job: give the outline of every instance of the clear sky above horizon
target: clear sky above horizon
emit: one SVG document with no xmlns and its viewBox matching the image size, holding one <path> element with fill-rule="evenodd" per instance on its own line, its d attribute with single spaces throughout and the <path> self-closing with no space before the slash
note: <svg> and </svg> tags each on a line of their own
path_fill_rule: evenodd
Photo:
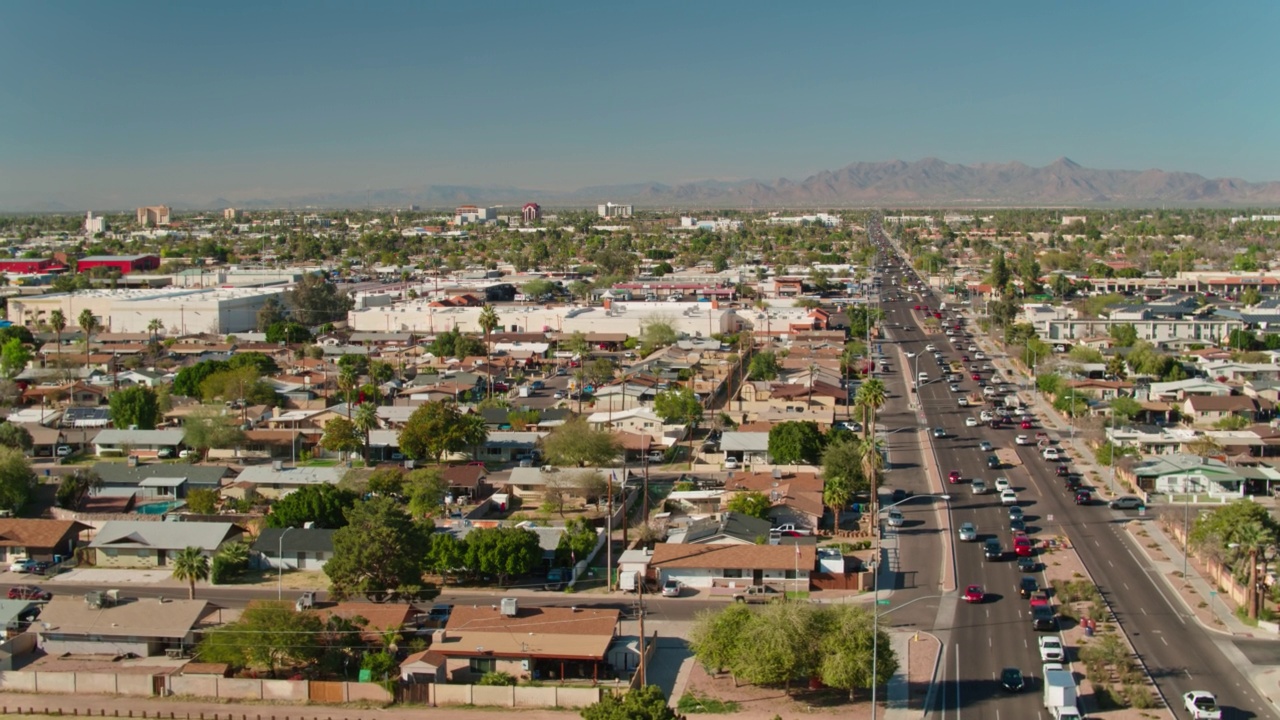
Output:
<svg viewBox="0 0 1280 720">
<path fill-rule="evenodd" d="M 567 190 L 599 184 L 804 176 L 856 162 L 933 157 L 964 163 L 1020 161 L 1041 166 L 1062 155 L 1091 168 L 1179 170 L 1258 181 L 1280 179 L 1280 98 L 1274 90 L 1274 31 L 1280 24 L 1280 2 L 1250 2 L 909 2 L 548 2 L 149 2 L 130 0 L 4 1 L 0 15 L 0 209 L 29 209 L 58 203 L 70 209 L 112 209 L 159 203 L 186 204 L 446 184 Z"/>
</svg>

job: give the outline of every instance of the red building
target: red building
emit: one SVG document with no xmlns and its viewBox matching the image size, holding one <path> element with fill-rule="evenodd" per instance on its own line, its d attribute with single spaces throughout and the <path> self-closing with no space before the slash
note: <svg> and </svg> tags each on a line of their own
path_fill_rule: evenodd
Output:
<svg viewBox="0 0 1280 720">
<path fill-rule="evenodd" d="M 526 223 L 532 223 L 541 219 L 542 214 L 541 207 L 536 203 L 525 203 L 522 209 L 522 220 Z"/>
<path fill-rule="evenodd" d="M 24 259 L 16 259 L 0 260 L 0 272 L 11 273 L 21 273 L 25 274 L 42 273 L 64 270 L 64 266 L 52 259 L 37 259 L 28 258 Z"/>
<path fill-rule="evenodd" d="M 160 267 L 160 257 L 153 255 L 106 255 L 102 256 L 91 256 L 83 258 L 77 262 L 77 272 L 84 272 L 93 268 L 101 267 L 117 269 L 123 274 L 128 274 L 132 272 L 156 270 Z"/>
</svg>

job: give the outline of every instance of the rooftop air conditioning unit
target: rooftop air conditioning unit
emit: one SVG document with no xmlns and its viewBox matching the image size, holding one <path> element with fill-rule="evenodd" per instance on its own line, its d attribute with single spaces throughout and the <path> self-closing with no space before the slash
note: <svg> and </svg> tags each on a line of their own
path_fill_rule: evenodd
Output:
<svg viewBox="0 0 1280 720">
<path fill-rule="evenodd" d="M 500 614 L 506 617 L 515 617 L 518 613 L 518 599 L 513 597 L 502 598 L 500 604 Z"/>
</svg>

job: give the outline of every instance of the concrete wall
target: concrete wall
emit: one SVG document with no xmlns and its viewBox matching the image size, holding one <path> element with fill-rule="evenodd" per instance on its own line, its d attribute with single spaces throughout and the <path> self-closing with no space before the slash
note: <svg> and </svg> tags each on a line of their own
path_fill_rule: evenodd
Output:
<svg viewBox="0 0 1280 720">
<path fill-rule="evenodd" d="M 216 696 L 220 699 L 238 699 L 257 700 L 262 698 L 262 688 L 260 680 L 247 678 L 227 678 L 217 677 Z"/>
<path fill-rule="evenodd" d="M 380 703 L 390 703 L 394 698 L 386 689 L 377 683 L 346 683 L 346 687 L 348 702 L 358 702 L 362 701 Z"/>
<path fill-rule="evenodd" d="M 309 698 L 307 683 L 294 681 L 280 680 L 261 680 L 261 691 L 262 699 L 292 702 L 307 702 Z"/>
<path fill-rule="evenodd" d="M 584 707 L 598 702 L 601 695 L 600 688 L 542 687 L 520 686 L 487 686 L 448 684 L 436 684 L 431 687 L 435 704 L 440 706 L 461 705 L 508 707 L 552 707 L 571 708 Z"/>
<path fill-rule="evenodd" d="M 174 675 L 169 678 L 168 690 L 174 695 L 200 697 L 217 697 L 217 675 Z"/>
</svg>

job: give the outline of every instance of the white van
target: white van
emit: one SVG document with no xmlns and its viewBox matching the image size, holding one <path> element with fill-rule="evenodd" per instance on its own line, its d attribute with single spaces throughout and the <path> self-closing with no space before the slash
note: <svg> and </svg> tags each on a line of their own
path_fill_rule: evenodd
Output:
<svg viewBox="0 0 1280 720">
<path fill-rule="evenodd" d="M 924 383 L 928 381 L 928 372 L 919 372 L 917 378 L 917 383 Z"/>
</svg>

